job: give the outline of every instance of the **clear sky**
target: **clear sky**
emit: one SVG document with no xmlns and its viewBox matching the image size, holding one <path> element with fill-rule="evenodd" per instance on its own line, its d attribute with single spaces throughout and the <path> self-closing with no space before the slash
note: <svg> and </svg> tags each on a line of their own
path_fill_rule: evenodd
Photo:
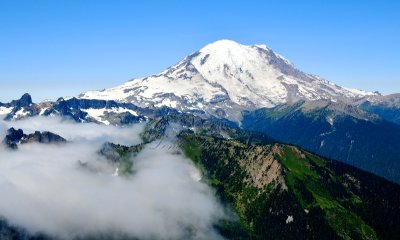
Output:
<svg viewBox="0 0 400 240">
<path fill-rule="evenodd" d="M 316 74 L 343 86 L 373 91 L 377 90 L 385 94 L 400 92 L 400 0 L 371 0 L 355 1 L 345 0 L 325 1 L 321 0 L 295 1 L 275 0 L 271 1 L 221 1 L 214 0 L 182 1 L 64 0 L 0 0 L 0 102 L 18 98 L 25 92 L 31 93 L 35 101 L 62 96 L 76 95 L 87 90 L 102 89 L 120 84 L 130 79 L 157 73 L 207 44 L 220 39 L 231 39 L 243 44 L 265 44 L 292 61 L 297 67 L 306 72 Z"/>
</svg>

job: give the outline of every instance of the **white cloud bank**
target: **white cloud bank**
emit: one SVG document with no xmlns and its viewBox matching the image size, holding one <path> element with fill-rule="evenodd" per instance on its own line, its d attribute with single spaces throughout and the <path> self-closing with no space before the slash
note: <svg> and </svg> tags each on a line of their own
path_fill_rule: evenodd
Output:
<svg viewBox="0 0 400 240">
<path fill-rule="evenodd" d="M 111 174 L 112 170 L 98 173 L 92 172 L 80 166 L 77 161 L 103 163 L 103 168 L 112 168 L 107 162 L 96 154 L 102 142 L 111 141 L 132 145 L 140 142 L 139 134 L 144 126 L 135 126 L 128 128 L 121 128 L 91 124 L 77 124 L 52 118 L 35 118 L 11 123 L 0 122 L 0 129 L 3 133 L 10 125 L 29 131 L 48 130 L 56 133 L 74 142 L 60 146 L 33 144 L 21 145 L 18 151 L 7 151 L 4 147 L 0 147 L 0 214 L 11 223 L 25 228 L 32 233 L 41 232 L 66 239 L 100 233 L 120 233 L 143 239 L 186 239 L 191 235 L 195 239 L 217 239 L 221 237 L 213 230 L 212 225 L 223 216 L 223 211 L 209 187 L 194 177 L 200 174 L 189 160 L 171 150 L 154 145 L 149 145 L 134 158 L 134 175 L 127 177 L 116 177 Z"/>
<path fill-rule="evenodd" d="M 70 120 L 66 120 L 58 117 L 44 117 L 40 116 L 22 120 L 9 122 L 5 121 L 0 121 L 0 130 L 4 130 L 11 127 L 23 129 L 26 134 L 32 133 L 35 131 L 49 131 L 57 134 L 65 138 L 70 141 L 83 141 L 83 140 L 100 143 L 104 143 L 106 141 L 128 145 L 137 144 L 141 141 L 139 134 L 143 129 L 144 124 L 138 124 L 127 127 L 121 127 L 102 125 L 90 123 L 79 124 Z M 4 132 L 0 133 L 4 135 Z"/>
</svg>

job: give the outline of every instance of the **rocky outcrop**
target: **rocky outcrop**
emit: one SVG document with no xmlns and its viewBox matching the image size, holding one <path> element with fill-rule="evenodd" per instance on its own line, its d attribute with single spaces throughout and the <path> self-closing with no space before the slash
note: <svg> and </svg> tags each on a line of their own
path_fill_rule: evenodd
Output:
<svg viewBox="0 0 400 240">
<path fill-rule="evenodd" d="M 11 149 L 18 149 L 18 144 L 37 143 L 49 144 L 52 143 L 65 143 L 66 139 L 58 135 L 51 132 L 45 131 L 44 132 L 36 131 L 34 133 L 30 134 L 24 134 L 23 130 L 21 129 L 15 130 L 17 129 L 11 128 L 7 130 L 7 134 L 4 139 L 3 142 L 5 145 Z"/>
</svg>

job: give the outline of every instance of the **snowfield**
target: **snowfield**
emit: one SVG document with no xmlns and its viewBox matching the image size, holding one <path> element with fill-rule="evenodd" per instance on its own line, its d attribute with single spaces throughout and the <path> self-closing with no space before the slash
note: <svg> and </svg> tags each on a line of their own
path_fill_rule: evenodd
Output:
<svg viewBox="0 0 400 240">
<path fill-rule="evenodd" d="M 349 99 L 360 98 L 374 93 L 345 88 L 314 75 L 304 73 L 299 70 L 288 60 L 273 51 L 265 45 L 246 46 L 229 40 L 221 40 L 206 46 L 199 51 L 187 57 L 175 65 L 158 74 L 129 81 L 119 86 L 101 91 L 89 91 L 80 96 L 85 99 L 95 99 L 114 100 L 122 102 L 128 102 L 145 107 L 157 107 L 166 106 L 181 110 L 201 110 L 212 115 L 216 115 L 216 110 L 221 109 L 229 112 L 229 107 L 239 110 L 275 106 L 279 104 L 292 102 L 302 99 L 309 100 L 328 99 L 334 101 L 345 101 Z"/>
</svg>

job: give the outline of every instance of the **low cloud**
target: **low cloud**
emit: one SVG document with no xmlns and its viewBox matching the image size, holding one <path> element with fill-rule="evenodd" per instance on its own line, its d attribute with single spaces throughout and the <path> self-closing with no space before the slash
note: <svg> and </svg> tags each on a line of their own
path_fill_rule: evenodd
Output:
<svg viewBox="0 0 400 240">
<path fill-rule="evenodd" d="M 32 233 L 40 232 L 67 239 L 82 236 L 105 234 L 127 235 L 144 239 L 186 239 L 190 237 L 197 239 L 216 239 L 221 238 L 213 229 L 212 225 L 225 214 L 210 188 L 197 178 L 201 175 L 188 159 L 178 153 L 174 145 L 168 142 L 148 144 L 133 160 L 134 174 L 128 177 L 113 176 L 113 166 L 97 154 L 101 142 L 110 141 L 131 145 L 139 143 L 143 125 L 122 128 L 89 124 L 78 124 L 57 119 L 35 118 L 29 120 L 14 122 L 1 122 L 0 127 L 1 132 L 12 126 L 26 131 L 45 130 L 59 134 L 73 142 L 63 145 L 51 145 L 29 144 L 21 145 L 18 151 L 9 151 L 1 146 L 0 151 L 0 214 L 12 224 L 23 227 Z M 89 171 L 80 165 L 79 162 L 97 162 L 105 170 L 97 172 Z"/>
<path fill-rule="evenodd" d="M 49 131 L 59 135 L 70 141 L 87 141 L 104 143 L 106 141 L 127 145 L 137 144 L 141 142 L 139 134 L 144 129 L 144 124 L 137 124 L 130 126 L 122 127 L 102 125 L 91 123 L 85 123 L 79 124 L 70 120 L 66 120 L 59 117 L 46 117 L 38 116 L 40 117 L 35 117 L 17 121 L 0 121 L 0 131 L 11 127 L 23 129 L 25 133 L 29 134 L 35 131 Z"/>
</svg>

